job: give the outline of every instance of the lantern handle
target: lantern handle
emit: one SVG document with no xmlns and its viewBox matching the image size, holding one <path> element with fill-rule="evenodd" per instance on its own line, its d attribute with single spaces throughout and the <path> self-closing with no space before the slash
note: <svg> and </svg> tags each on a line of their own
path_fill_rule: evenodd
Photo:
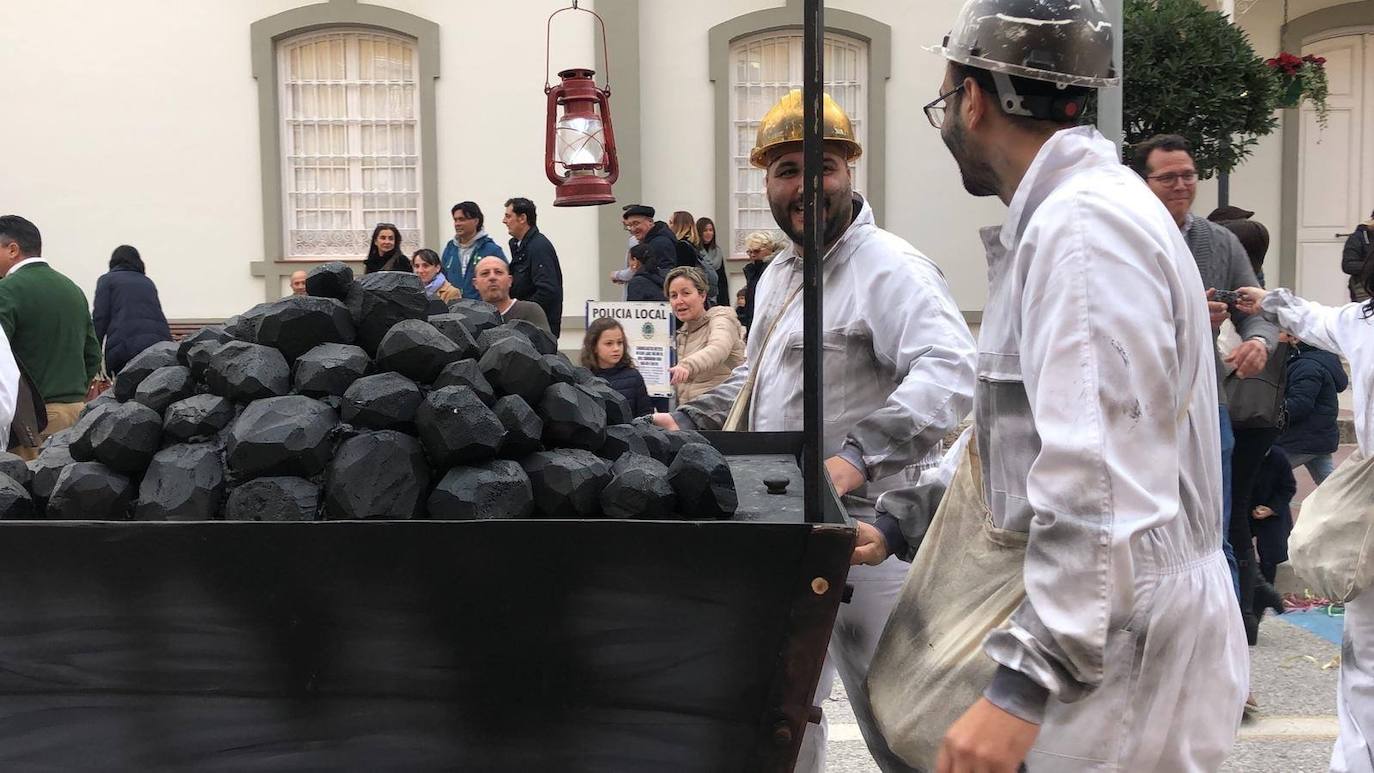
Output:
<svg viewBox="0 0 1374 773">
<path fill-rule="evenodd" d="M 550 15 L 546 24 L 546 59 L 545 70 L 546 76 L 545 91 L 547 95 L 552 88 L 549 76 L 549 67 L 551 59 L 551 26 L 554 17 L 566 11 L 580 11 L 588 13 L 595 17 L 601 28 L 601 34 L 603 46 L 603 80 L 605 84 L 603 90 L 606 94 L 610 95 L 609 74 L 609 51 L 606 34 L 606 27 L 601 16 L 593 10 L 579 8 L 579 0 L 572 0 L 572 7 L 562 8 Z"/>
</svg>

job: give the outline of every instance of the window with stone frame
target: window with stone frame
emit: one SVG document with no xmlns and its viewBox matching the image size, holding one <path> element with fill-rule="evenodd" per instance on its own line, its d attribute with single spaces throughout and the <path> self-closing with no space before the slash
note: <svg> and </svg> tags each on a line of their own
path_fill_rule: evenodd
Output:
<svg viewBox="0 0 1374 773">
<path fill-rule="evenodd" d="M 778 231 L 764 192 L 764 171 L 750 165 L 749 157 L 761 119 L 777 101 L 791 90 L 801 88 L 803 72 L 803 38 L 800 30 L 771 32 L 735 40 L 730 47 L 730 85 L 731 159 L 730 204 L 734 213 L 728 244 L 723 244 L 731 255 L 743 254 L 745 237 L 756 231 Z M 867 145 L 868 44 L 862 40 L 839 34 L 827 34 L 824 55 L 824 88 L 851 118 L 859 144 Z M 856 192 L 863 193 L 867 156 L 861 156 L 851 167 Z"/>
<path fill-rule="evenodd" d="M 287 258 L 358 258 L 367 254 L 371 233 L 378 223 L 393 223 L 401 233 L 403 248 L 408 252 L 423 245 L 423 216 L 418 57 L 416 42 L 408 37 L 372 29 L 331 28 L 288 38 L 278 45 L 284 243 Z"/>
</svg>

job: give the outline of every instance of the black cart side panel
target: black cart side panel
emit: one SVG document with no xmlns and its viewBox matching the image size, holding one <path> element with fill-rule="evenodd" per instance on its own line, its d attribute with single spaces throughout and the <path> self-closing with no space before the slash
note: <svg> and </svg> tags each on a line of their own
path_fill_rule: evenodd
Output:
<svg viewBox="0 0 1374 773">
<path fill-rule="evenodd" d="M 37 765 L 67 768 L 189 767 L 230 770 L 301 768 L 395 769 L 424 767 L 489 771 L 728 771 L 753 769 L 773 730 L 757 709 L 777 700 L 793 604 L 818 565 L 804 524 L 531 521 L 525 522 L 248 523 L 126 524 L 15 522 L 0 527 L 0 769 Z M 818 663 L 832 609 L 805 636 Z"/>
</svg>

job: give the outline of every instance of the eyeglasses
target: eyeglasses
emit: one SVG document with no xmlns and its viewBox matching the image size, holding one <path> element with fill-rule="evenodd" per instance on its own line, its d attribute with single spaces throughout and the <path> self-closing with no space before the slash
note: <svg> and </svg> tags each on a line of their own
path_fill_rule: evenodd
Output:
<svg viewBox="0 0 1374 773">
<path fill-rule="evenodd" d="M 941 129 L 945 119 L 946 105 L 940 104 L 964 89 L 962 82 L 959 86 L 947 93 L 941 95 L 931 102 L 925 105 L 923 109 L 928 120 L 933 127 L 937 129 Z"/>
<path fill-rule="evenodd" d="M 752 248 L 745 251 L 748 257 L 755 257 L 767 254 L 763 248 Z"/>
<path fill-rule="evenodd" d="M 1197 182 L 1198 176 L 1197 171 L 1191 171 L 1179 173 L 1169 173 L 1158 175 L 1149 176 L 1145 179 L 1157 182 L 1164 187 L 1173 187 L 1177 182 L 1181 181 L 1186 185 L 1191 185 Z"/>
</svg>

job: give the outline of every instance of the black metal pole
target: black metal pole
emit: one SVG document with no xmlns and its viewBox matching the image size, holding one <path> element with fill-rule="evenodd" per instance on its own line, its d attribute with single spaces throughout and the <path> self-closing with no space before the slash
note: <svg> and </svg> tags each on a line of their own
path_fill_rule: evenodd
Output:
<svg viewBox="0 0 1374 773">
<path fill-rule="evenodd" d="M 804 436 L 802 462 L 806 522 L 819 524 L 822 520 L 822 492 L 826 490 L 824 485 L 822 408 L 823 404 L 822 359 L 822 230 L 824 226 L 824 199 L 822 195 L 823 165 L 823 86 L 824 0 L 804 0 L 804 40 L 803 85 L 804 117 L 803 152 L 804 177 L 803 204 L 805 212 L 803 250 L 803 338 Z"/>
</svg>

